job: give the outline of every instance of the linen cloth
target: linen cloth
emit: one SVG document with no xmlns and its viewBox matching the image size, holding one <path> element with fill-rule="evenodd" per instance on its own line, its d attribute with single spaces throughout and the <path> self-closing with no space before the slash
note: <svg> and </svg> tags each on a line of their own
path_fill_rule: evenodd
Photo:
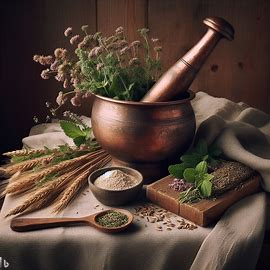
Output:
<svg viewBox="0 0 270 270">
<path fill-rule="evenodd" d="M 15 233 L 9 228 L 10 218 L 4 219 L 6 213 L 24 199 L 7 196 L 2 209 L 0 219 L 0 256 L 10 263 L 10 269 L 108 269 L 113 270 L 130 269 L 164 270 L 185 269 L 199 270 L 242 269 L 254 269 L 262 243 L 264 233 L 266 205 L 265 194 L 261 192 L 248 197 L 233 205 L 213 227 L 199 228 L 193 231 L 183 230 L 176 230 L 159 232 L 155 230 L 155 224 L 149 224 L 142 220 L 135 219 L 134 226 L 127 231 L 116 235 L 110 235 L 99 232 L 88 226 L 59 228 L 23 233 Z M 235 103 L 225 99 L 212 97 L 200 91 L 192 102 L 195 113 L 198 128 L 196 138 L 204 138 L 210 143 L 215 141 L 228 157 L 239 161 L 259 171 L 263 177 L 263 186 L 268 192 L 270 188 L 270 116 L 260 111 L 241 103 Z M 23 140 L 24 146 L 39 148 L 45 145 L 51 147 L 67 142 L 71 143 L 60 130 L 57 123 L 40 125 L 33 128 L 29 136 Z M 95 200 L 88 188 L 70 205 L 58 216 L 81 216 L 90 214 L 105 207 Z M 53 216 L 49 207 L 26 216 L 43 217 Z M 134 205 L 130 205 L 127 209 L 133 209 Z"/>
</svg>

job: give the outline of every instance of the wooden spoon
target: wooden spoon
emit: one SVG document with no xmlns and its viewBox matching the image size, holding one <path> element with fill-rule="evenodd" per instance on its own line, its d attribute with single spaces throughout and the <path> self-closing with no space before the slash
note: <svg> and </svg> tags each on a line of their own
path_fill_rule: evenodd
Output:
<svg viewBox="0 0 270 270">
<path fill-rule="evenodd" d="M 88 216 L 76 218 L 16 218 L 12 219 L 10 225 L 11 229 L 18 232 L 22 232 L 42 229 L 51 228 L 62 226 L 65 226 L 71 224 L 87 224 L 94 227 L 99 230 L 106 233 L 113 233 L 121 231 L 125 229 L 132 223 L 133 219 L 133 215 L 129 211 L 122 209 L 108 209 L 110 210 L 105 210 Z M 98 217 L 112 211 L 120 212 L 128 217 L 128 222 L 118 227 L 106 227 L 102 226 L 97 223 L 97 219 Z"/>
</svg>

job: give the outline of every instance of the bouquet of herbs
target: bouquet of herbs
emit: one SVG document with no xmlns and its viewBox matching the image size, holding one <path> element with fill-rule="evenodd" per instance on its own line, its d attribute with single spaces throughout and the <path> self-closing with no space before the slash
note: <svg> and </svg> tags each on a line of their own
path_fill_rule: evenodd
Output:
<svg viewBox="0 0 270 270">
<path fill-rule="evenodd" d="M 58 81 L 63 84 L 63 90 L 59 92 L 56 101 L 59 107 L 69 99 L 74 106 L 80 106 L 82 97 L 83 99 L 92 93 L 115 99 L 138 101 L 142 98 L 160 76 L 161 72 L 160 52 L 162 48 L 159 45 L 159 40 L 155 38 L 149 39 L 148 34 L 149 30 L 144 28 L 138 30 L 141 39 L 129 43 L 126 38 L 123 27 L 118 27 L 113 35 L 108 37 L 104 36 L 99 32 L 92 34 L 88 34 L 88 25 L 83 25 L 82 28 L 83 35 L 72 35 L 73 30 L 70 26 L 65 30 L 64 34 L 69 40 L 71 45 L 76 46 L 73 54 L 66 49 L 58 48 L 54 51 L 54 55 L 45 56 L 39 55 L 34 55 L 33 60 L 49 68 L 42 70 L 41 77 L 48 80 L 52 75 Z"/>
</svg>

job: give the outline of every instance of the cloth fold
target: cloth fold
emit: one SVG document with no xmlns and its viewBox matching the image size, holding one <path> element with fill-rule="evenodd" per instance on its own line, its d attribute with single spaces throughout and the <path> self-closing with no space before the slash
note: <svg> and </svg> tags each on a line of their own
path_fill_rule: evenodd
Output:
<svg viewBox="0 0 270 270">
<path fill-rule="evenodd" d="M 75 269 L 115 269 L 119 270 L 124 269 L 171 270 L 175 269 L 212 270 L 254 269 L 262 243 L 264 232 L 265 222 L 266 202 L 264 193 L 259 193 L 248 197 L 233 205 L 213 227 L 205 228 L 199 228 L 193 231 L 185 231 L 181 230 L 157 232 L 153 224 L 147 224 L 143 221 L 135 220 L 134 231 L 114 236 L 105 235 L 90 228 L 82 227 L 60 228 L 25 234 L 19 234 L 11 231 L 9 227 L 9 220 L 3 218 L 4 214 L 21 201 L 9 196 L 5 200 L 0 218 L 0 256 L 10 260 L 11 265 L 20 265 L 20 269 L 27 269 L 36 254 L 40 261 L 50 264 L 50 269 Z M 270 191 L 270 116 L 243 103 L 235 103 L 226 99 L 213 97 L 200 91 L 192 102 L 196 118 L 197 129 L 196 140 L 203 137 L 209 143 L 215 142 L 223 151 L 227 157 L 241 162 L 259 171 L 263 178 L 263 186 L 266 191 Z M 27 147 L 41 148 L 45 145 L 49 147 L 54 147 L 62 143 L 71 143 L 59 128 L 59 124 L 55 123 L 35 127 L 31 132 L 29 137 L 23 139 L 23 143 Z M 94 210 L 93 206 L 98 203 L 90 192 L 85 196 L 80 196 L 64 211 L 63 216 L 85 215 Z M 48 216 L 50 208 L 31 213 L 30 216 Z M 25 258 L 21 257 L 20 252 L 30 245 L 33 249 L 33 254 L 24 254 Z M 49 269 L 36 260 L 31 265 L 37 269 Z M 49 247 L 54 249 L 54 257 Z M 85 120 L 90 122 L 90 118 Z M 73 260 L 71 254 L 74 254 Z"/>
</svg>

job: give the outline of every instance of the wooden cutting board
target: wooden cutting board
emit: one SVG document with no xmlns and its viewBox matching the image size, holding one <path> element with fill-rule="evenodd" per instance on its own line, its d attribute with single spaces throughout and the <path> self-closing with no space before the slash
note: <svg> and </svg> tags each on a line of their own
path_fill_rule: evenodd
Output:
<svg viewBox="0 0 270 270">
<path fill-rule="evenodd" d="M 180 203 L 178 199 L 179 197 L 179 192 L 172 189 L 169 185 L 172 181 L 174 177 L 172 176 L 168 176 L 159 180 L 156 182 L 147 186 L 146 194 L 149 200 L 163 208 L 191 221 L 200 226 L 204 227 L 215 221 L 217 221 L 227 208 L 242 198 L 254 193 L 260 191 L 261 176 L 257 173 L 241 184 L 239 188 L 229 191 L 215 199 L 203 199 L 198 202 L 194 203 Z"/>
</svg>

